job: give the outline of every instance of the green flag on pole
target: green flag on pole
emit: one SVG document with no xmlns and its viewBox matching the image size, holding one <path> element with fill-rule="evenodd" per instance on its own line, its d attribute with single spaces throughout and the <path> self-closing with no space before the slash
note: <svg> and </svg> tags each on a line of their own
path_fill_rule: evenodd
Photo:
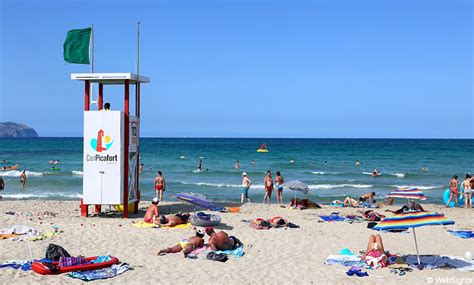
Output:
<svg viewBox="0 0 474 285">
<path fill-rule="evenodd" d="M 69 63 L 86 64 L 90 64 L 89 55 L 89 49 L 91 34 L 91 28 L 86 28 L 84 29 L 75 29 L 68 31 L 66 39 L 64 43 L 64 60 Z"/>
</svg>

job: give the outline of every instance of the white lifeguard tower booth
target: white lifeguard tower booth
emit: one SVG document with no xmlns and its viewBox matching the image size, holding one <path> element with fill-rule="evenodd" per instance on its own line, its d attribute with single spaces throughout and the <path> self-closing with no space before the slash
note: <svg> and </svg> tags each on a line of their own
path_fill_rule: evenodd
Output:
<svg viewBox="0 0 474 285">
<path fill-rule="evenodd" d="M 140 100 L 140 83 L 150 83 L 149 78 L 131 73 L 72 73 L 71 80 L 85 81 L 84 100 L 84 117 L 83 182 L 83 197 L 81 201 L 81 216 L 88 217 L 88 205 L 95 205 L 95 212 L 101 212 L 101 205 L 119 205 L 123 212 L 123 217 L 127 219 L 130 205 L 136 214 L 138 210 L 138 204 L 140 200 L 139 177 Z M 124 85 L 124 110 L 103 110 L 103 85 Z M 91 83 L 98 83 L 98 91 L 97 110 L 90 110 L 91 102 L 90 90 Z M 131 117 L 130 110 L 130 84 L 135 84 L 135 114 Z"/>
</svg>

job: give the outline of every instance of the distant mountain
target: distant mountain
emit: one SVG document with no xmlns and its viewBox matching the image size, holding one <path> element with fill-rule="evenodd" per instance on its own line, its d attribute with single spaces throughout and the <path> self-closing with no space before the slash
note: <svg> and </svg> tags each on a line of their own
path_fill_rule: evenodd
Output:
<svg viewBox="0 0 474 285">
<path fill-rule="evenodd" d="M 19 124 L 11 122 L 0 122 L 0 137 L 38 137 L 38 135 L 36 131 L 32 128 L 28 126 L 23 124 Z"/>
</svg>

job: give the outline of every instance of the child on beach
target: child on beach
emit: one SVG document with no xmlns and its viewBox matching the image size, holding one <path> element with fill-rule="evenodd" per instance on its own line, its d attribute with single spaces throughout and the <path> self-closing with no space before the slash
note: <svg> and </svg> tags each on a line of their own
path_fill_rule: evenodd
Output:
<svg viewBox="0 0 474 285">
<path fill-rule="evenodd" d="M 277 190 L 276 196 L 277 200 L 277 203 L 281 206 L 283 206 L 282 194 L 283 190 L 284 179 L 281 174 L 280 171 L 277 171 L 275 181 L 274 181 L 276 186 L 275 187 Z"/>
<path fill-rule="evenodd" d="M 455 207 L 459 206 L 458 205 L 458 176 L 456 175 L 454 175 L 450 181 L 449 186 L 450 192 L 450 196 L 447 203 L 446 207 L 448 207 L 454 196 L 455 200 Z"/>
<path fill-rule="evenodd" d="M 156 196 L 154 199 L 153 197 L 152 203 L 148 208 L 146 211 L 144 218 L 144 222 L 147 223 L 154 223 L 156 218 L 157 217 L 159 216 L 159 212 L 158 207 L 159 200 Z"/>
</svg>

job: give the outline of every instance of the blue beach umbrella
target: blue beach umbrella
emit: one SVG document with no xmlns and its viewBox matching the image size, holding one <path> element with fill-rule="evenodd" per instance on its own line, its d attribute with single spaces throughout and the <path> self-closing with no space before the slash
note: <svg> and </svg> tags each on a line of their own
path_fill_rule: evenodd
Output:
<svg viewBox="0 0 474 285">
<path fill-rule="evenodd" d="M 216 206 L 205 196 L 204 195 L 190 192 L 184 192 L 173 196 L 177 199 L 197 207 L 204 209 L 211 210 L 215 210 Z"/>
<path fill-rule="evenodd" d="M 294 180 L 296 181 L 291 181 L 284 184 L 284 188 L 295 192 L 295 207 L 296 205 L 296 192 L 301 192 L 305 194 L 307 194 L 311 192 L 307 184 L 298 180 Z"/>
<path fill-rule="evenodd" d="M 412 228 L 415 241 L 416 251 L 417 252 L 418 264 L 420 264 L 419 252 L 418 249 L 415 230 L 416 227 L 439 225 L 451 225 L 455 223 L 454 221 L 447 218 L 442 214 L 434 212 L 411 211 L 394 215 L 394 216 L 385 218 L 378 224 L 371 229 L 381 231 L 400 230 L 404 230 Z"/>
</svg>

